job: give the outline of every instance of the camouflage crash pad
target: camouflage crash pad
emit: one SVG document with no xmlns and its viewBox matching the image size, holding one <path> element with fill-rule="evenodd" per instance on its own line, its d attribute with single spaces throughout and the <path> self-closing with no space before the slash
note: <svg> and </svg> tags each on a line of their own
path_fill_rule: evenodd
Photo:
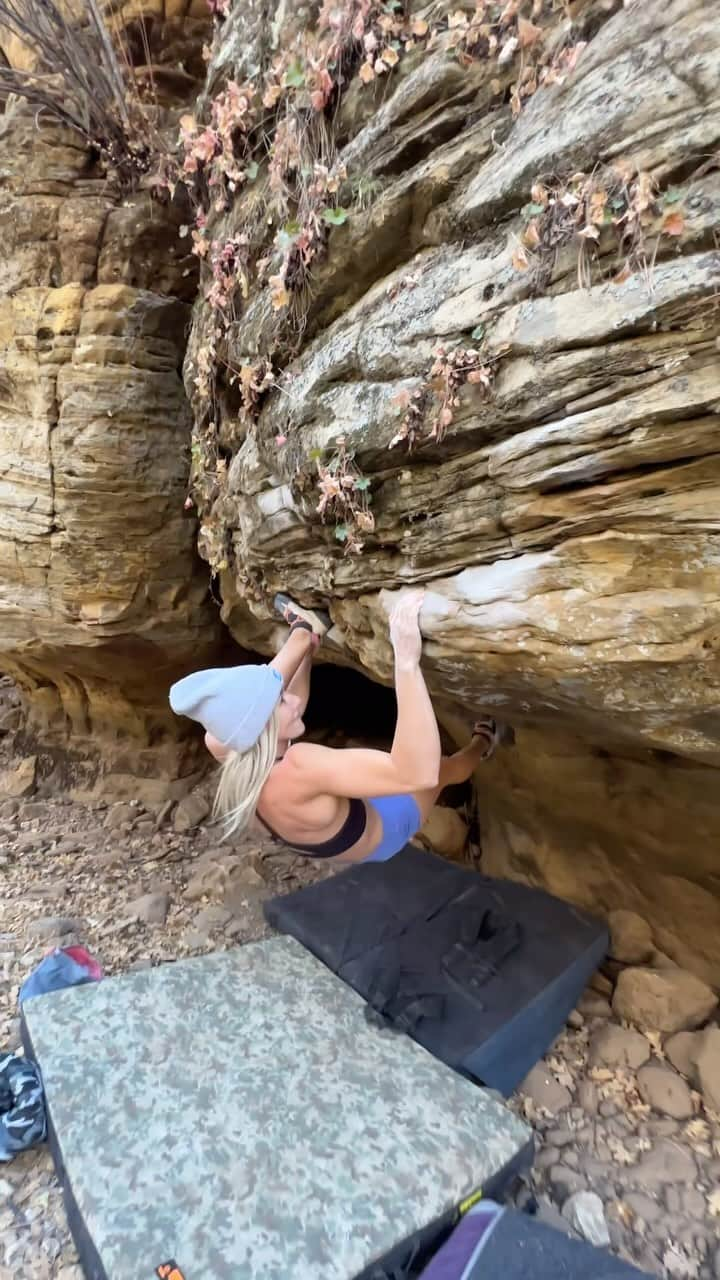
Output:
<svg viewBox="0 0 720 1280">
<path fill-rule="evenodd" d="M 45 1087 L 53 1148 L 83 1266 L 90 1280 L 150 1280 L 173 1262 L 185 1280 L 345 1280 L 378 1274 L 373 1265 L 400 1244 L 440 1221 L 476 1188 L 489 1185 L 528 1151 L 529 1131 L 521 1121 L 485 1091 L 461 1078 L 409 1039 L 371 1024 L 362 999 L 291 938 L 277 938 L 238 949 L 172 964 L 29 1000 L 23 1008 L 25 1046 L 40 1066 Z"/>
</svg>

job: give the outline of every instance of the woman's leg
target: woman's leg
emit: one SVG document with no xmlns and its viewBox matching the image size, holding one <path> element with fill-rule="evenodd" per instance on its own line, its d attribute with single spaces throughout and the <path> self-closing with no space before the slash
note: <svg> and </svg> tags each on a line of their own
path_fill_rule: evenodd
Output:
<svg viewBox="0 0 720 1280">
<path fill-rule="evenodd" d="M 494 719 L 485 719 L 477 722 L 474 727 L 474 735 L 469 745 L 449 757 L 442 757 L 440 765 L 439 782 L 438 786 L 431 789 L 413 793 L 424 823 L 445 787 L 462 783 L 470 779 L 479 765 L 493 754 L 497 741 L 497 729 Z"/>
</svg>

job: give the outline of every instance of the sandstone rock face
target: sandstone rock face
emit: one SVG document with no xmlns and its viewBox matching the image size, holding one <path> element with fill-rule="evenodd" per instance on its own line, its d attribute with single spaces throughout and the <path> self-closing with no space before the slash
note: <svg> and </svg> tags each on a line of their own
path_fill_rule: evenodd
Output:
<svg viewBox="0 0 720 1280">
<path fill-rule="evenodd" d="M 331 230 L 326 256 L 313 264 L 309 305 L 292 343 L 277 319 L 266 285 L 252 277 L 227 340 L 227 359 L 239 369 L 272 357 L 277 376 L 256 417 L 239 415 L 232 393 L 221 397 L 215 444 L 198 385 L 214 316 L 205 296 L 196 308 L 185 371 L 202 442 L 222 446 L 223 468 L 201 500 L 201 551 L 220 570 L 224 617 L 239 643 L 266 645 L 272 595 L 282 589 L 310 604 L 327 602 L 344 648 L 340 658 L 387 682 L 392 675 L 383 590 L 420 582 L 429 588 L 422 614 L 427 677 L 446 723 L 491 709 L 516 728 L 516 747 L 499 753 L 478 775 L 486 869 L 538 883 L 599 912 L 626 906 L 649 920 L 657 947 L 712 982 L 720 979 L 720 910 L 715 850 L 720 836 L 720 719 L 717 409 L 720 391 L 716 297 L 720 263 L 715 235 L 720 201 L 718 166 L 704 162 L 688 180 L 688 155 L 715 155 L 720 135 L 720 28 L 703 0 L 655 0 L 629 6 L 589 2 L 578 5 L 572 36 L 589 40 L 572 73 L 536 92 L 516 117 L 495 95 L 506 69 L 481 54 L 463 64 L 442 41 L 405 57 L 377 91 L 354 82 L 345 94 L 336 127 L 339 161 L 371 197 L 349 202 L 346 224 Z M 652 265 L 622 271 L 623 253 L 601 234 L 590 287 L 578 284 L 579 240 L 560 246 L 540 271 L 532 243 L 517 267 L 534 184 L 549 175 L 615 164 L 653 177 L 663 205 L 647 232 Z M 318 511 L 316 457 L 336 458 L 339 446 L 354 452 L 354 464 L 369 481 L 374 519 L 360 555 L 348 555 Z M 258 73 L 266 54 L 260 5 L 236 6 L 210 66 L 210 92 Z M 478 383 L 461 385 L 443 439 L 430 437 L 442 394 L 429 376 L 437 346 L 465 348 L 475 343 L 496 372 L 491 392 Z M 217 244 L 242 230 L 256 196 L 251 191 L 211 224 Z M 419 420 L 415 448 L 398 442 L 409 395 L 418 392 Z M 277 3 L 272 35 L 282 49 L 299 18 Z M 668 92 L 667 48 L 672 47 L 672 93 Z"/>
<path fill-rule="evenodd" d="M 187 482 L 191 419 L 180 374 L 198 267 L 178 233 L 182 210 L 151 201 L 148 191 L 122 192 L 112 176 L 104 176 L 76 134 L 35 120 L 33 112 L 15 103 L 0 118 L 0 225 L 3 231 L 3 265 L 0 282 L 0 668 L 16 677 L 27 695 L 29 726 L 58 741 L 93 735 L 156 748 L 175 731 L 166 703 L 167 683 L 215 649 L 219 628 L 208 595 L 208 576 L 194 554 L 195 522 L 183 508 Z M 208 27 L 198 20 L 198 37 Z"/>
</svg>

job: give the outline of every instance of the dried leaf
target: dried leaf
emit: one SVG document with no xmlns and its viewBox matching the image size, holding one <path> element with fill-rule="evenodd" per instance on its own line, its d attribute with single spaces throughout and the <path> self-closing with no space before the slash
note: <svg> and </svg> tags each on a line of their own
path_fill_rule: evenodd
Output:
<svg viewBox="0 0 720 1280">
<path fill-rule="evenodd" d="M 626 261 L 621 269 L 613 279 L 613 283 L 620 284 L 624 283 L 632 274 L 630 267 L 627 261 Z"/>
<path fill-rule="evenodd" d="M 590 239 L 597 241 L 599 238 L 600 233 L 597 227 L 589 223 L 577 232 L 579 238 Z"/>
<path fill-rule="evenodd" d="M 283 309 L 290 301 L 290 295 L 281 276 L 277 275 L 269 277 L 268 282 L 270 286 L 272 307 L 275 311 Z"/>
<path fill-rule="evenodd" d="M 429 25 L 425 19 L 417 18 L 411 23 L 411 31 L 412 35 L 418 38 L 422 38 L 428 33 Z"/>
<path fill-rule="evenodd" d="M 523 244 L 531 250 L 537 248 L 540 244 L 541 239 L 538 228 L 536 219 L 532 219 L 525 229 L 522 236 Z"/>
<path fill-rule="evenodd" d="M 439 422 L 442 427 L 447 427 L 452 423 L 453 419 L 452 411 L 447 405 L 441 409 L 439 416 Z"/>
<path fill-rule="evenodd" d="M 361 81 L 366 84 L 375 79 L 375 72 L 372 65 L 368 60 L 361 65 L 358 75 Z"/>
<path fill-rule="evenodd" d="M 681 236 L 685 227 L 685 219 L 683 215 L 680 211 L 676 211 L 667 215 L 664 219 L 661 226 L 661 232 L 667 235 L 674 236 Z"/>
<path fill-rule="evenodd" d="M 380 56 L 383 62 L 389 67 L 397 65 L 399 58 L 398 52 L 392 46 L 388 46 L 383 49 Z"/>
<path fill-rule="evenodd" d="M 517 27 L 520 47 L 525 48 L 529 47 L 536 43 L 543 35 L 542 29 L 523 17 L 519 17 Z"/>
<path fill-rule="evenodd" d="M 524 248 L 520 244 L 516 249 L 512 256 L 512 266 L 519 271 L 524 271 L 528 269 L 529 265 L 529 260 Z"/>
</svg>

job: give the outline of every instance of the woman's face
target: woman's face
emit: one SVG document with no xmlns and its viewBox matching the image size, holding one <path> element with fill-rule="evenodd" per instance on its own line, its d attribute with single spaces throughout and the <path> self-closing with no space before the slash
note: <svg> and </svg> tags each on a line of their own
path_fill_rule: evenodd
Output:
<svg viewBox="0 0 720 1280">
<path fill-rule="evenodd" d="M 290 741 L 302 736 L 305 730 L 305 726 L 300 714 L 301 700 L 298 696 L 284 691 L 279 706 L 279 740 L 284 741 Z"/>
</svg>

